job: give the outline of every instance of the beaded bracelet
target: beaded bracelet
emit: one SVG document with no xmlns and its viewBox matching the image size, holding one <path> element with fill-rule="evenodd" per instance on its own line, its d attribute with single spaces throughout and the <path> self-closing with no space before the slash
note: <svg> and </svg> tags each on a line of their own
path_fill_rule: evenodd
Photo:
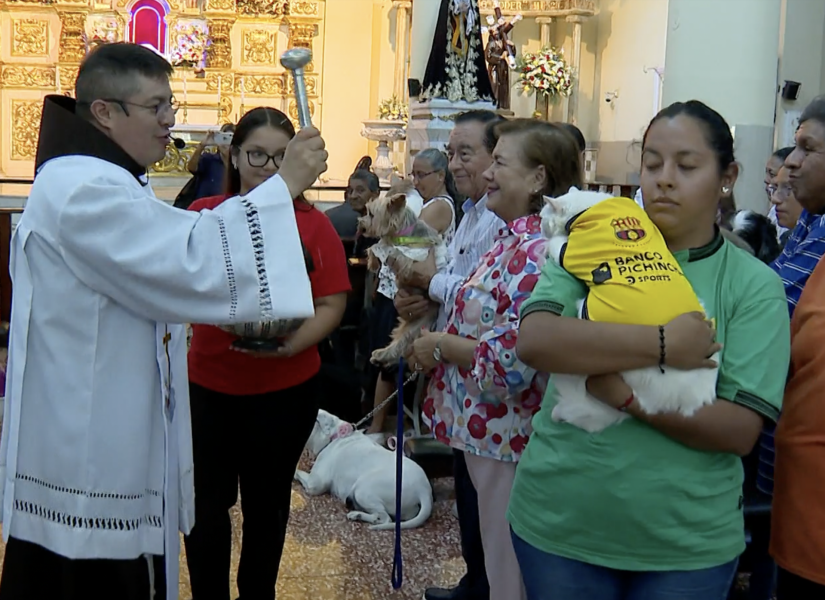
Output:
<svg viewBox="0 0 825 600">
<path fill-rule="evenodd" d="M 661 325 L 658 327 L 659 331 L 660 351 L 659 364 L 659 368 L 662 373 L 666 372 L 664 368 L 666 360 L 666 354 L 665 331 L 664 326 Z"/>
</svg>

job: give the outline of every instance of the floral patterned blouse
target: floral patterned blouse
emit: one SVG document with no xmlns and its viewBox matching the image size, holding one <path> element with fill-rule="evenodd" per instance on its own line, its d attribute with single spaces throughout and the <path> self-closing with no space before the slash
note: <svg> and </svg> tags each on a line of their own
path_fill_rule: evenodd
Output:
<svg viewBox="0 0 825 600">
<path fill-rule="evenodd" d="M 508 462 L 518 461 L 532 431 L 531 419 L 538 412 L 549 378 L 520 362 L 515 352 L 521 304 L 529 297 L 538 281 L 547 255 L 547 239 L 541 235 L 541 218 L 536 214 L 517 219 L 499 231 L 493 248 L 481 258 L 478 267 L 459 289 L 445 328 L 446 333 L 481 341 L 477 346 L 469 370 L 441 362 L 434 370 L 422 411 L 436 438 L 456 449 Z"/>
</svg>

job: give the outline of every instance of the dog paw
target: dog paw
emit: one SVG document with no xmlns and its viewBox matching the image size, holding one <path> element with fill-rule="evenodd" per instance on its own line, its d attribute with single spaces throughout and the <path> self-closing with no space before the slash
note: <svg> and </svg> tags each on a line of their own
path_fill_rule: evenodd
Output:
<svg viewBox="0 0 825 600">
<path fill-rule="evenodd" d="M 386 361 L 386 351 L 382 349 L 376 350 L 371 354 L 370 362 L 375 365 L 383 365 Z"/>
<path fill-rule="evenodd" d="M 347 514 L 347 519 L 351 521 L 361 521 L 362 519 L 362 513 L 358 511 L 352 511 Z"/>
</svg>

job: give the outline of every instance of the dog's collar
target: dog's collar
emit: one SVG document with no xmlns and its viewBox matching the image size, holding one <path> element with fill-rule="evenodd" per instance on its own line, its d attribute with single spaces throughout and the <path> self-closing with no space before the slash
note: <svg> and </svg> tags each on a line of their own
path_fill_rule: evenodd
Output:
<svg viewBox="0 0 825 600">
<path fill-rule="evenodd" d="M 394 246 L 425 246 L 429 247 L 431 243 L 429 239 L 422 237 L 402 236 L 398 236 L 391 239 Z"/>
<path fill-rule="evenodd" d="M 336 440 L 345 438 L 352 434 L 355 430 L 353 425 L 349 423 L 342 423 L 330 438 L 330 443 Z"/>
</svg>

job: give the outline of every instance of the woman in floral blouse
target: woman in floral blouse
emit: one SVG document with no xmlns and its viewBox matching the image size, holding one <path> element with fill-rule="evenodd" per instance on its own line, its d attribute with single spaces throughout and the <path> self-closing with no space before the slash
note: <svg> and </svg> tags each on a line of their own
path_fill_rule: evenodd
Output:
<svg viewBox="0 0 825 600">
<path fill-rule="evenodd" d="M 519 322 L 519 308 L 535 287 L 547 255 L 547 240 L 541 234 L 539 213 L 543 205 L 542 195 L 556 196 L 566 193 L 570 186 L 581 186 L 579 151 L 573 138 L 560 127 L 543 121 L 520 119 L 502 123 L 495 129 L 499 139 L 493 154 L 494 163 L 485 174 L 488 184 L 488 207 L 508 225 L 499 231 L 493 248 L 482 257 L 477 268 L 458 291 L 444 332 L 426 333 L 416 343 L 410 362 L 419 371 L 433 371 L 423 412 L 438 440 L 466 453 L 467 468 L 478 492 L 481 530 L 491 600 L 517 600 L 525 595 L 505 516 L 517 463 L 531 432 L 531 419 L 539 408 L 548 378 L 519 361 L 515 352 Z"/>
</svg>

